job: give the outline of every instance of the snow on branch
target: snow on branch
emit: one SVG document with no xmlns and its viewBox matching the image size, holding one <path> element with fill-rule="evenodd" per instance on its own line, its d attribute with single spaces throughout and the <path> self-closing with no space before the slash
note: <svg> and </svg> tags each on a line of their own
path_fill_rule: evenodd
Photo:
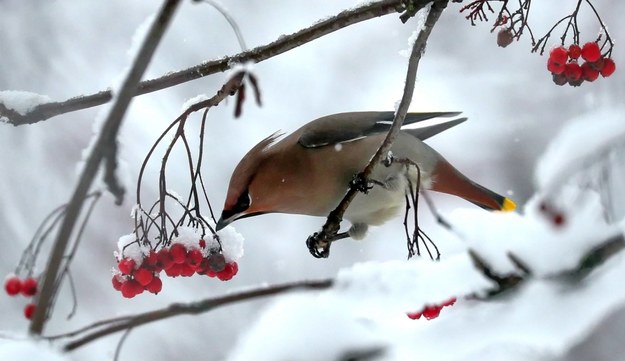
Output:
<svg viewBox="0 0 625 361">
<path fill-rule="evenodd" d="M 331 33 L 351 25 L 374 18 L 403 11 L 409 12 L 412 7 L 423 7 L 433 0 L 383 0 L 365 4 L 356 8 L 344 11 L 301 30 L 289 35 L 283 36 L 272 42 L 235 55 L 205 62 L 183 70 L 171 72 L 157 78 L 140 82 L 133 92 L 133 96 L 154 92 L 171 87 L 230 69 L 233 64 L 252 62 L 257 63 L 281 54 Z M 39 104 L 23 114 L 14 110 L 6 103 L 0 102 L 0 119 L 15 126 L 36 123 L 63 114 L 101 105 L 112 100 L 112 91 L 108 89 L 93 94 L 77 96 L 61 102 L 47 102 Z M 406 7 L 407 2 L 411 7 Z"/>
</svg>

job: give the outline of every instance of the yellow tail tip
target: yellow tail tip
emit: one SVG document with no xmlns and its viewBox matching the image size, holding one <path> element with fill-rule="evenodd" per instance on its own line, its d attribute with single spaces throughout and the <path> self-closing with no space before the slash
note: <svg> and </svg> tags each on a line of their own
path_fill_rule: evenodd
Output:
<svg viewBox="0 0 625 361">
<path fill-rule="evenodd" d="M 517 206 L 515 202 L 508 198 L 505 198 L 502 205 L 501 210 L 506 212 L 515 210 Z"/>
</svg>

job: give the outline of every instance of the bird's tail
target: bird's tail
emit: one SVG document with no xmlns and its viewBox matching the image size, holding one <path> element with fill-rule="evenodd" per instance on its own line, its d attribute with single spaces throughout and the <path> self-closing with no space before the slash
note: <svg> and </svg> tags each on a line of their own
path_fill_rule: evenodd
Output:
<svg viewBox="0 0 625 361">
<path fill-rule="evenodd" d="M 470 180 L 445 160 L 440 160 L 433 171 L 433 181 L 431 189 L 440 192 L 455 195 L 473 203 L 484 209 L 490 210 L 507 211 L 512 211 L 517 208 L 515 202 L 508 198 L 500 195 Z"/>
</svg>

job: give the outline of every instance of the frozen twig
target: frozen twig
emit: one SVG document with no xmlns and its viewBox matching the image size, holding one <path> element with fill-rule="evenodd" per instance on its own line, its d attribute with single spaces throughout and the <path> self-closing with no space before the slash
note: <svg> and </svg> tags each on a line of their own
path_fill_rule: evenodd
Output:
<svg viewBox="0 0 625 361">
<path fill-rule="evenodd" d="M 133 89 L 132 96 L 154 92 L 213 74 L 226 71 L 234 64 L 252 62 L 257 63 L 281 54 L 345 27 L 364 21 L 404 10 L 403 6 L 404 0 L 385 0 L 369 3 L 353 9 L 344 11 L 336 15 L 287 36 L 281 36 L 278 40 L 235 55 L 205 62 L 183 70 L 172 72 L 157 78 L 140 82 L 137 87 Z M 64 101 L 40 104 L 24 115 L 7 108 L 0 102 L 0 117 L 8 118 L 8 123 L 15 126 L 36 123 L 63 114 L 101 105 L 111 101 L 112 95 L 111 90 L 107 89 L 94 94 L 77 96 Z M 420 0 L 420 3 L 427 4 L 433 0 Z"/>
<path fill-rule="evenodd" d="M 78 183 L 69 203 L 53 246 L 50 257 L 43 275 L 43 283 L 40 295 L 37 300 L 37 307 L 30 326 L 30 333 L 38 336 L 42 333 L 46 320 L 50 303 L 55 293 L 55 287 L 59 271 L 69 240 L 84 204 L 84 200 L 103 161 L 111 151 L 111 146 L 116 140 L 123 117 L 136 90 L 139 82 L 147 67 L 181 0 L 165 0 L 148 32 L 109 112 L 104 122 L 95 144 L 87 159 Z"/>
<path fill-rule="evenodd" d="M 366 180 L 375 168 L 387 155 L 403 123 L 413 96 L 418 66 L 428 39 L 433 28 L 447 4 L 447 0 L 433 1 L 432 6 L 423 27 L 413 45 L 411 54 L 409 59 L 403 95 L 396 113 L 391 127 L 384 141 L 363 171 L 358 175 L 359 179 Z M 316 232 L 307 239 L 306 243 L 312 255 L 318 258 L 325 258 L 329 256 L 330 245 L 339 231 L 343 216 L 349 205 L 359 191 L 359 187 L 352 185 L 349 189 L 337 207 L 328 215 L 327 219 L 320 232 Z M 416 8 L 415 12 L 428 5 L 429 1 L 421 1 L 411 4 Z"/>
</svg>

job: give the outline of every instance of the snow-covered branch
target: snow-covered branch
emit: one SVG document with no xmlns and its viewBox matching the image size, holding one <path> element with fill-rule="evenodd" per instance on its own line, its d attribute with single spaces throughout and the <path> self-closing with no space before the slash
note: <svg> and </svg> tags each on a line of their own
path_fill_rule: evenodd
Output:
<svg viewBox="0 0 625 361">
<path fill-rule="evenodd" d="M 356 8 L 344 11 L 287 36 L 283 36 L 272 42 L 238 54 L 202 63 L 186 69 L 169 73 L 157 78 L 140 82 L 133 92 L 133 96 L 154 92 L 171 87 L 230 69 L 232 65 L 250 62 L 257 63 L 281 54 L 348 26 L 377 17 L 403 11 L 405 0 L 383 0 L 365 4 Z M 42 102 L 33 106 L 26 111 L 21 112 L 0 101 L 0 119 L 7 123 L 15 126 L 36 123 L 63 114 L 101 105 L 111 101 L 113 96 L 111 90 L 107 89 L 93 94 L 78 96 L 59 102 Z M 419 8 L 433 1 L 431 0 L 409 1 Z"/>
</svg>

